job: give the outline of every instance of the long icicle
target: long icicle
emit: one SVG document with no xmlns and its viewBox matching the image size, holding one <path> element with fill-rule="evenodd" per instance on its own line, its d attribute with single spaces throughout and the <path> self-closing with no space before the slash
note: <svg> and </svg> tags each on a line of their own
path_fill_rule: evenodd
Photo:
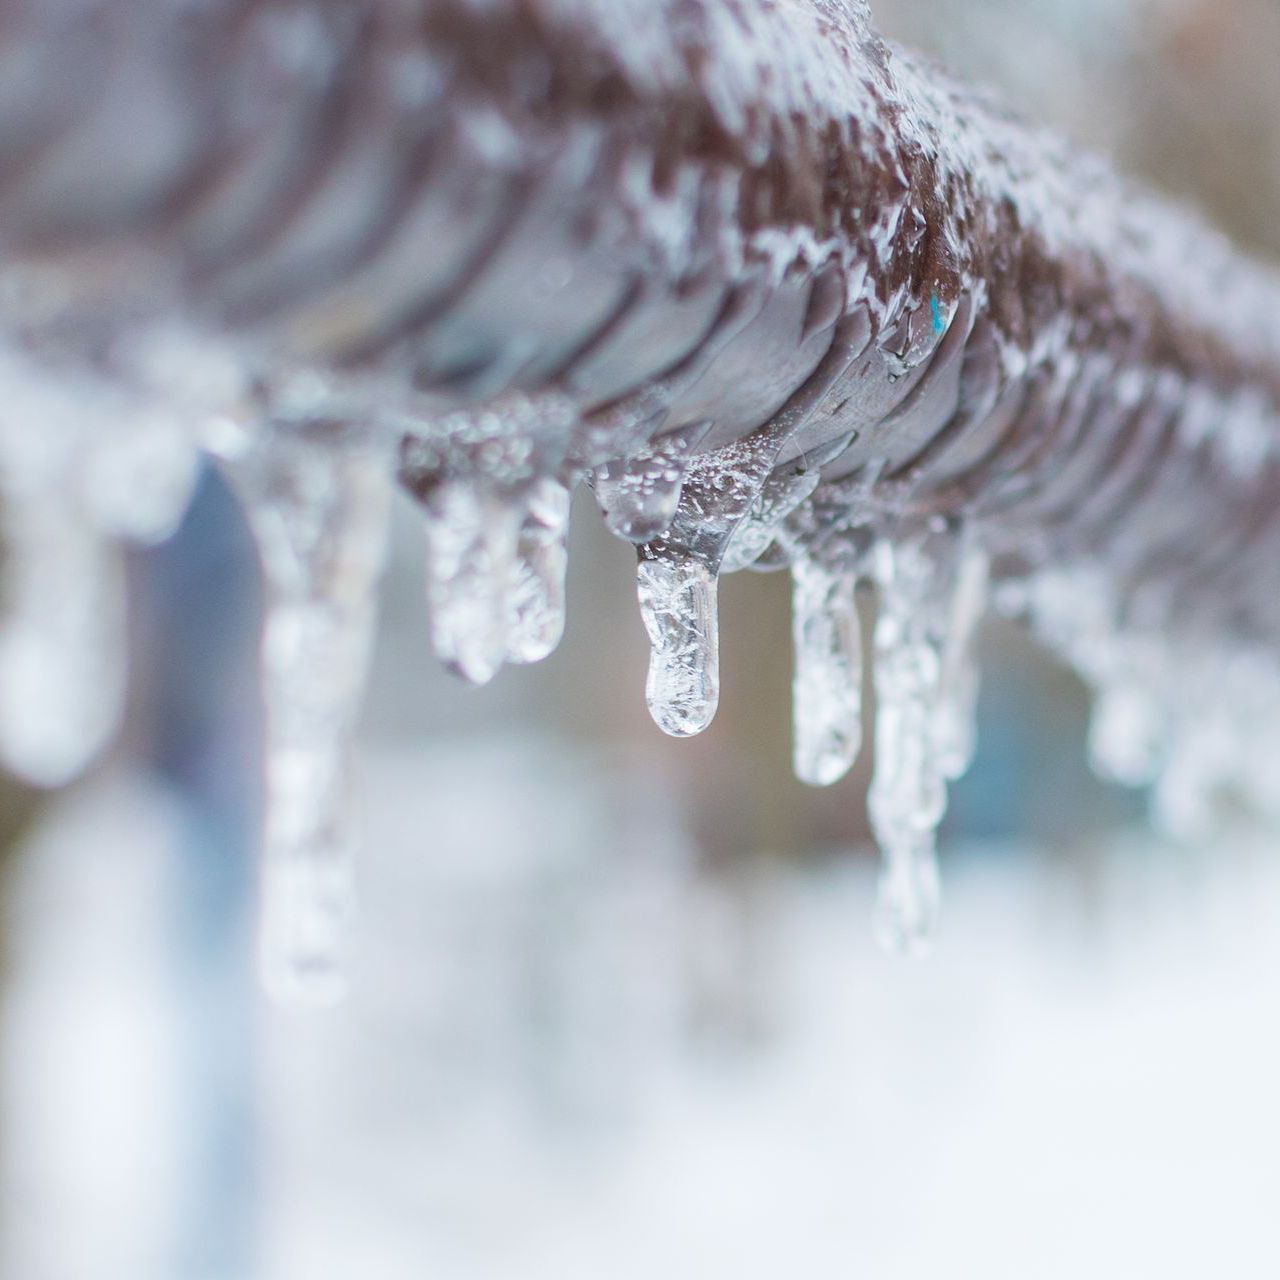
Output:
<svg viewBox="0 0 1280 1280">
<path fill-rule="evenodd" d="M 342 995 L 346 981 L 342 953 L 351 895 L 351 820 L 346 797 L 350 742 L 361 703 L 376 613 L 376 585 L 384 560 L 390 487 L 389 460 L 370 450 L 291 437 L 288 428 L 268 431 L 249 457 L 233 468 L 262 558 L 265 594 L 262 669 L 266 713 L 267 797 L 263 851 L 260 950 L 265 986 L 276 998 L 311 1003 L 326 1003 Z"/>
</svg>

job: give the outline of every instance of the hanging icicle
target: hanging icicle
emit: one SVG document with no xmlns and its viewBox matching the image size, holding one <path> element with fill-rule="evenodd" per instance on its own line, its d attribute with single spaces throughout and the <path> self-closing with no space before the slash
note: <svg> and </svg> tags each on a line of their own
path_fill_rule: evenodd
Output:
<svg viewBox="0 0 1280 1280">
<path fill-rule="evenodd" d="M 793 593 L 792 620 L 795 671 L 793 683 L 794 767 L 798 779 L 812 786 L 828 786 L 843 778 L 855 761 L 862 744 L 862 639 L 855 597 L 858 576 L 855 568 L 801 557 L 792 564 Z"/>
<path fill-rule="evenodd" d="M 977 679 L 972 650 L 973 629 L 984 608 L 986 568 L 980 551 L 951 528 L 942 525 L 921 531 L 901 530 L 895 540 L 882 539 L 875 550 L 875 574 L 879 590 L 879 612 L 875 630 L 876 766 L 869 794 L 869 816 L 883 855 L 878 930 L 886 946 L 911 951 L 927 947 L 937 927 L 940 897 L 935 835 L 946 808 L 947 782 L 966 767 L 972 751 Z"/>
<path fill-rule="evenodd" d="M 550 655 L 559 644 L 565 625 L 565 580 L 567 568 L 567 539 L 571 499 L 570 487 L 549 476 L 535 482 L 529 494 L 518 536 L 512 577 L 507 590 L 507 634 L 505 652 L 507 660 L 517 663 L 535 663 Z"/>
<path fill-rule="evenodd" d="M 342 951 L 351 898 L 351 816 L 347 795 L 350 743 L 360 708 L 377 608 L 376 585 L 384 559 L 391 463 L 382 450 L 350 441 L 308 439 L 299 428 L 279 427 L 265 429 L 248 453 L 229 468 L 259 545 L 264 580 L 263 689 L 266 712 L 266 810 L 262 869 L 261 950 L 265 985 L 280 998 L 323 1003 L 339 996 L 345 985 Z"/>
</svg>

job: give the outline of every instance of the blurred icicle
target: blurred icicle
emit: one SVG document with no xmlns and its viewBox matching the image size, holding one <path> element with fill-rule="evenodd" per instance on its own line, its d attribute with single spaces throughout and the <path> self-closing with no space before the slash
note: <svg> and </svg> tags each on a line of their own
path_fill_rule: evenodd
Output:
<svg viewBox="0 0 1280 1280">
<path fill-rule="evenodd" d="M 558 645 L 565 626 L 565 579 L 567 564 L 567 538 L 571 495 L 568 486 L 550 477 L 535 482 L 529 495 L 518 539 L 512 579 L 508 586 L 506 656 L 511 662 L 532 663 L 547 657 Z"/>
<path fill-rule="evenodd" d="M 940 770 L 947 779 L 955 780 L 962 776 L 971 764 L 976 746 L 976 710 L 979 674 L 974 649 L 977 628 L 986 612 L 989 586 L 989 567 L 987 555 L 970 537 L 961 534 L 962 540 L 942 651 L 938 702 L 934 719 L 934 740 Z"/>
<path fill-rule="evenodd" d="M 793 684 L 794 768 L 798 779 L 812 786 L 828 786 L 844 777 L 855 761 L 862 743 L 862 642 L 856 602 L 857 571 L 851 567 L 830 565 L 801 556 L 792 564 L 793 592 L 792 623 L 795 667 Z"/>
<path fill-rule="evenodd" d="M 977 680 L 972 651 L 973 630 L 984 609 L 986 568 L 980 552 L 952 529 L 938 528 L 879 542 L 875 552 L 875 570 L 880 593 L 879 614 L 875 630 L 876 767 L 869 795 L 869 817 L 884 858 L 877 932 L 891 949 L 913 951 L 927 947 L 936 929 L 941 901 L 935 835 L 946 808 L 948 780 L 964 770 L 972 753 L 974 706 Z"/>
<path fill-rule="evenodd" d="M 170 412 L 143 409 L 111 425 L 87 443 L 88 499 L 97 522 L 121 536 L 146 543 L 162 541 L 173 533 L 190 503 L 199 468 L 199 454 L 193 432 Z"/>
<path fill-rule="evenodd" d="M 36 786 L 55 787 L 71 781 L 92 761 L 114 734 L 123 706 L 126 659 L 123 555 L 115 540 L 99 532 L 64 490 L 40 489 L 28 492 L 6 483 L 2 497 L 4 563 L 0 602 L 0 754 L 6 767 Z"/>
<path fill-rule="evenodd" d="M 507 658 L 513 583 L 523 515 L 515 504 L 491 492 L 483 483 L 462 478 L 444 480 L 424 500 L 428 593 L 432 647 L 439 661 L 476 686 L 490 682 Z"/>
<path fill-rule="evenodd" d="M 262 664 L 266 716 L 267 800 L 263 857 L 260 943 L 265 984 L 272 995 L 296 1001 L 328 1002 L 346 987 L 341 955 L 351 896 L 351 822 L 346 793 L 350 743 L 360 708 L 376 615 L 376 585 L 384 560 L 390 487 L 390 459 L 369 447 L 335 439 L 309 438 L 288 428 L 267 429 L 230 469 L 257 540 L 264 573 L 265 611 Z"/>
</svg>

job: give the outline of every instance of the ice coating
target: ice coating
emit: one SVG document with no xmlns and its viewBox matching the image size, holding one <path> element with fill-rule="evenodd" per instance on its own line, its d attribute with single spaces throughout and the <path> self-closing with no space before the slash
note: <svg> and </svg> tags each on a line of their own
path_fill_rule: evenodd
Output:
<svg viewBox="0 0 1280 1280">
<path fill-rule="evenodd" d="M 124 700 L 126 646 L 123 557 L 119 545 L 96 529 L 73 504 L 55 492 L 18 493 L 5 490 L 0 511 L 5 550 L 3 584 L 0 590 L 0 757 L 5 767 L 36 786 L 54 787 L 72 780 L 96 757 L 115 732 Z"/>
<path fill-rule="evenodd" d="M 376 584 L 382 567 L 391 481 L 389 456 L 361 442 L 314 441 L 286 426 L 266 429 L 248 453 L 230 465 L 260 551 L 264 585 L 262 675 L 266 722 L 266 811 L 264 823 L 260 944 L 264 982 L 271 993 L 285 1000 L 325 1003 L 339 997 L 345 986 L 342 953 L 351 906 L 353 822 L 348 796 L 350 740 L 359 714 L 377 608 Z"/>
<path fill-rule="evenodd" d="M 665 532 L 674 519 L 688 460 L 697 445 L 706 434 L 711 424 L 703 422 L 662 435 L 631 457 L 602 465 L 593 472 L 592 483 L 597 501 L 609 529 L 618 537 L 637 543 L 650 541 Z"/>
<path fill-rule="evenodd" d="M 793 756 L 795 773 L 800 780 L 812 786 L 829 786 L 845 775 L 855 762 L 862 744 L 862 641 L 855 595 L 858 575 L 853 568 L 802 558 L 792 565 L 793 591 L 792 620 L 795 669 L 793 683 Z"/>
</svg>

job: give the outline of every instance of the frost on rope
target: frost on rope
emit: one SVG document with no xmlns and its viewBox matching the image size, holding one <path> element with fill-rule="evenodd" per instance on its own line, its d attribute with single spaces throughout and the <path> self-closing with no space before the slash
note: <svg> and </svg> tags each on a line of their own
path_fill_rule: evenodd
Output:
<svg viewBox="0 0 1280 1280">
<path fill-rule="evenodd" d="M 262 887 L 260 943 L 264 980 L 270 992 L 286 999 L 325 1003 L 340 994 L 346 982 L 340 958 L 350 908 L 352 831 L 348 792 L 349 748 L 360 708 L 376 615 L 376 584 L 383 564 L 391 483 L 389 456 L 362 440 L 308 439 L 302 430 L 267 427 L 257 434 L 243 454 L 227 462 L 259 547 L 264 583 L 262 676 L 266 721 L 266 809 L 261 878 Z"/>
</svg>

